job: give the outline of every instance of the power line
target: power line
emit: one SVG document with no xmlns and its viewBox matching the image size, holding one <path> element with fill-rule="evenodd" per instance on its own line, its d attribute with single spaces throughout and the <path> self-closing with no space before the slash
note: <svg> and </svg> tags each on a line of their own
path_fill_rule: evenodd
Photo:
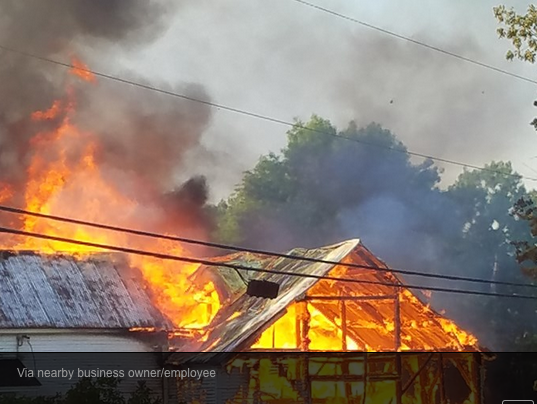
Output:
<svg viewBox="0 0 537 404">
<path fill-rule="evenodd" d="M 0 227 L 0 232 L 22 236 L 48 240 L 70 244 L 79 245 L 136 255 L 146 256 L 164 260 L 170 260 L 216 267 L 224 267 L 236 270 L 248 271 L 261 273 L 282 275 L 322 280 L 328 280 L 352 283 L 378 285 L 397 288 L 404 287 L 408 289 L 424 290 L 449 293 L 486 296 L 493 297 L 502 297 L 537 300 L 537 297 L 529 295 L 497 293 L 468 290 L 437 287 L 430 287 L 398 283 L 389 283 L 378 281 L 361 280 L 323 275 L 304 274 L 286 271 L 274 270 L 270 269 L 254 268 L 238 264 L 233 264 L 202 259 L 173 255 L 106 244 L 102 244 L 32 232 L 3 227 Z"/>
<path fill-rule="evenodd" d="M 508 177 L 520 178 L 525 180 L 537 182 L 537 177 L 528 177 L 517 174 L 510 174 L 480 166 L 466 163 L 451 159 L 444 158 L 399 148 L 389 147 L 362 140 L 341 134 L 328 132 L 309 127 L 296 122 L 292 122 L 245 110 L 197 98 L 126 79 L 116 76 L 104 73 L 41 56 L 11 48 L 4 45 L 0 45 L 0 49 L 9 52 L 15 53 L 20 55 L 82 72 L 93 74 L 95 76 L 155 92 L 169 96 L 204 105 L 249 117 L 283 125 L 293 128 L 299 128 L 304 130 L 354 142 L 364 145 L 391 151 L 453 165 L 468 168 L 489 172 Z"/>
<path fill-rule="evenodd" d="M 428 44 L 380 27 L 374 25 L 357 19 L 309 2 L 304 0 L 291 0 L 298 3 L 328 14 L 343 19 L 396 38 L 410 42 L 414 44 L 434 51 L 484 68 L 528 82 L 533 84 L 537 84 L 537 81 L 521 75 L 516 74 L 483 62 L 443 49 L 439 47 Z"/>
<path fill-rule="evenodd" d="M 240 252 L 244 252 L 273 257 L 317 263 L 336 265 L 350 268 L 354 268 L 406 275 L 417 276 L 454 281 L 461 281 L 485 284 L 490 285 L 498 285 L 520 287 L 537 288 L 537 285 L 519 283 L 502 281 L 498 281 L 450 275 L 432 274 L 400 269 L 386 268 L 376 266 L 351 263 L 344 263 L 328 260 L 275 252 L 271 251 L 236 246 L 225 244 L 174 236 L 109 225 L 52 215 L 6 206 L 0 205 L 0 211 L 25 215 L 62 222 L 124 233 L 153 238 L 179 242 L 187 244 Z"/>
</svg>

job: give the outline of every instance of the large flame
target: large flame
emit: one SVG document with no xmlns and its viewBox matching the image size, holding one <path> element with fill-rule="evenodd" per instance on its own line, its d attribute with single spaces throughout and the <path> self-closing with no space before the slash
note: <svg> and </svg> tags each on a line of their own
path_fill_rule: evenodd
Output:
<svg viewBox="0 0 537 404">
<path fill-rule="evenodd" d="M 328 351 L 359 350 L 358 344 L 349 336 L 346 337 L 346 346 L 343 345 L 343 338 L 341 326 L 341 321 L 332 322 L 320 311 L 312 304 L 307 304 L 305 313 L 309 318 L 309 327 L 302 335 L 299 324 L 301 315 L 298 302 L 290 306 L 282 317 L 276 321 L 273 325 L 263 332 L 259 339 L 251 348 L 256 349 L 296 350 L 304 348 L 300 338 L 307 338 L 308 342 L 307 350 L 318 351 Z"/>
<path fill-rule="evenodd" d="M 395 319 L 384 318 L 380 321 L 372 321 L 362 317 L 352 316 L 350 311 L 343 317 L 342 308 L 338 303 L 322 302 L 317 301 L 303 306 L 299 303 L 292 304 L 278 320 L 262 333 L 252 348 L 263 350 L 286 350 L 329 351 L 396 351 L 396 328 Z M 423 304 L 408 289 L 401 289 L 400 304 L 420 311 L 416 313 L 416 318 L 408 318 L 400 319 L 399 329 L 400 341 L 397 351 L 421 350 L 434 351 L 440 349 L 448 349 L 456 351 L 475 350 L 479 347 L 476 337 L 460 328 L 452 321 L 438 315 L 429 307 Z M 352 336 L 360 336 L 363 331 L 367 331 L 369 336 L 376 335 L 381 336 L 375 346 L 370 346 L 361 341 L 355 340 Z M 337 286 L 327 290 L 328 295 L 318 291 L 316 294 L 328 297 L 332 294 L 338 294 Z M 430 330 L 436 330 L 444 335 L 431 335 Z M 416 336 L 421 340 L 417 343 L 412 340 Z M 420 336 L 425 335 L 433 339 L 429 340 Z M 346 319 L 344 327 L 342 318 Z M 347 332 L 346 339 L 342 337 Z M 375 331 L 374 335 L 368 332 Z M 350 308 L 352 303 L 348 303 Z"/>
<path fill-rule="evenodd" d="M 50 120 L 52 130 L 35 133 L 30 142 L 31 152 L 24 192 L 25 209 L 40 213 L 81 219 L 92 222 L 120 225 L 135 228 L 142 227 L 139 222 L 145 217 L 162 214 L 157 206 L 141 206 L 132 195 L 117 187 L 116 182 L 107 180 L 107 175 L 97 163 L 97 154 L 101 146 L 96 135 L 78 128 L 73 122 L 77 112 L 75 92 L 71 85 L 64 99 L 54 101 L 48 110 L 33 112 L 31 121 L 45 123 Z M 208 285 L 206 290 L 193 294 L 185 293 L 189 286 L 188 276 L 197 269 L 197 265 L 133 255 L 129 256 L 130 264 L 140 269 L 148 284 L 156 305 L 179 327 L 202 327 L 209 323 L 219 307 L 219 301 L 212 285 Z M 22 220 L 22 228 L 26 231 L 96 243 L 114 245 L 182 256 L 189 255 L 183 246 L 175 242 L 143 238 L 121 233 L 63 223 L 26 215 Z M 34 238 L 12 237 L 3 241 L 3 247 L 19 250 L 35 250 L 43 253 L 66 252 L 81 254 L 95 252 L 96 248 Z M 96 78 L 81 61 L 75 59 L 70 72 L 75 80 L 82 80 L 89 84 L 95 84 Z M 13 190 L 6 184 L 0 184 L 0 202 L 8 200 L 13 196 Z"/>
</svg>

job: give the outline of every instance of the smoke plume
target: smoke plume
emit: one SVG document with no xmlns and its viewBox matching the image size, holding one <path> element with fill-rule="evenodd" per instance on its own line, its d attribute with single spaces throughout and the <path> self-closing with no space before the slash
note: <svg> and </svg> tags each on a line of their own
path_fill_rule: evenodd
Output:
<svg viewBox="0 0 537 404">
<path fill-rule="evenodd" d="M 102 79 L 82 81 L 62 67 L 15 53 L 2 51 L 0 67 L 0 185 L 10 189 L 13 196 L 9 202 L 21 205 L 30 180 L 30 165 L 38 157 L 42 165 L 65 157 L 67 166 L 74 167 L 82 160 L 90 144 L 95 161 L 105 182 L 127 198 L 160 211 L 159 217 L 168 216 L 170 205 L 164 195 L 177 187 L 177 174 L 182 170 L 186 153 L 200 147 L 200 139 L 211 117 L 209 107 L 178 100 L 146 90 Z M 170 16 L 181 6 L 181 1 L 111 0 L 53 0 L 21 2 L 16 0 L 7 0 L 0 5 L 0 33 L 2 44 L 10 48 L 63 62 L 80 61 L 89 66 L 118 58 L 127 50 L 140 49 L 150 44 L 167 30 Z M 196 98 L 209 99 L 202 86 L 149 82 L 124 71 L 129 78 L 172 91 L 178 91 Z M 83 136 L 63 136 L 60 145 L 42 140 L 66 123 L 66 118 Z M 207 198 L 198 199 L 181 207 L 183 217 L 199 217 Z M 194 190 L 188 181 L 181 190 L 182 195 L 208 193 L 206 186 Z M 55 199 L 64 199 L 73 205 L 73 216 L 81 216 L 83 212 L 76 212 L 76 205 L 67 189 Z M 176 219 L 176 225 L 187 225 L 193 230 L 208 223 Z M 40 111 L 42 119 L 31 119 L 35 111 Z M 60 113 L 53 114 L 53 105 L 59 107 Z M 176 209 L 170 217 L 179 218 Z M 174 225 L 173 220 L 167 223 L 168 228 Z"/>
<path fill-rule="evenodd" d="M 228 216 L 239 229 L 240 236 L 238 242 L 249 247 L 285 251 L 297 246 L 313 248 L 358 237 L 369 249 L 393 268 L 428 274 L 440 274 L 500 281 L 527 283 L 520 273 L 508 242 L 509 234 L 519 238 L 526 233 L 525 224 L 515 221 L 509 214 L 509 208 L 526 191 L 511 178 L 507 180 L 500 175 L 483 185 L 488 173 L 483 171 L 475 182 L 462 181 L 461 188 L 442 190 L 437 187 L 442 174 L 430 160 L 418 165 L 412 163 L 408 155 L 390 149 L 404 150 L 404 146 L 390 132 L 375 124 L 359 129 L 353 123 L 340 134 L 359 142 L 333 138 L 304 130 L 294 133 L 288 146 L 278 158 L 265 158 L 246 178 L 238 190 L 239 194 L 230 199 Z M 444 310 L 464 328 L 475 334 L 484 346 L 514 349 L 513 340 L 527 330 L 528 322 L 524 319 L 532 315 L 535 306 L 529 301 L 509 301 L 499 298 L 442 293 L 424 294 L 418 289 L 417 293 L 439 310 Z M 404 275 L 402 279 L 411 285 L 483 292 L 514 293 L 513 288 Z M 307 124 L 327 131 L 336 130 L 328 122 L 315 118 Z M 485 320 L 495 316 L 508 316 L 510 324 Z M 365 144 L 375 144 L 382 147 L 372 147 Z"/>
</svg>

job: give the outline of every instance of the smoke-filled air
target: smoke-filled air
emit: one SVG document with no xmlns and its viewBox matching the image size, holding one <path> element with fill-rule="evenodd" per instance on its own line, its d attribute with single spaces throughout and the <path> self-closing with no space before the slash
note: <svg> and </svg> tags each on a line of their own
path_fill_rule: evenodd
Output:
<svg viewBox="0 0 537 404">
<path fill-rule="evenodd" d="M 206 180 L 200 175 L 182 182 L 177 180 L 187 153 L 200 146 L 200 139 L 211 118 L 211 110 L 204 105 L 178 100 L 172 102 L 161 94 L 104 80 L 85 70 L 100 60 L 112 60 L 124 49 L 142 49 L 165 32 L 169 18 L 181 7 L 180 2 L 152 1 L 68 1 L 35 2 L 6 1 L 1 4 L 0 32 L 4 42 L 16 50 L 63 62 L 75 67 L 69 69 L 15 52 L 3 51 L 0 69 L 0 162 L 1 203 L 38 212 L 169 234 L 206 238 L 211 225 L 209 218 L 203 211 L 208 195 Z M 1 223 L 27 231 L 89 241 L 184 254 L 185 249 L 177 244 L 143 240 L 123 234 L 73 226 L 36 218 L 3 215 Z M 180 291 L 186 289 L 186 277 L 197 265 L 161 264 L 148 258 L 131 257 L 131 262 L 141 269 L 150 286 L 155 287 L 156 300 L 177 323 L 197 321 L 198 317 L 193 308 L 192 319 L 177 316 L 177 311 L 196 303 L 180 299 Z M 17 236 L 2 237 L 4 248 L 58 251 L 89 252 L 95 248 Z M 177 84 L 150 83 L 170 91 L 179 91 L 196 98 L 207 98 L 202 85 L 178 82 Z"/>
<path fill-rule="evenodd" d="M 530 127 L 532 92 L 525 84 L 471 64 L 291 2 L 278 1 L 267 11 L 263 2 L 233 1 L 61 0 L 34 1 L 4 0 L 0 6 L 0 45 L 11 48 L 0 50 L 0 204 L 32 211 L 170 235 L 281 252 L 297 247 L 314 248 L 357 238 L 391 267 L 424 273 L 463 276 L 496 281 L 531 283 L 533 279 L 520 269 L 513 242 L 529 239 L 529 224 L 512 213 L 514 204 L 522 197 L 531 197 L 533 184 L 516 172 L 535 177 L 527 141 L 536 135 Z M 535 301 L 424 291 L 414 292 L 430 306 L 456 322 L 489 348 L 507 350 L 535 347 Z M 130 255 L 130 265 L 139 268 L 159 309 L 178 327 L 203 328 L 211 323 L 222 303 L 212 283 L 205 285 L 203 297 L 191 291 L 190 277 L 200 266 Z M 1 213 L 0 225 L 28 232 L 191 257 L 209 257 L 225 252 L 47 220 L 43 218 Z M 418 39 L 503 66 L 505 44 L 497 39 L 492 6 L 472 6 L 453 1 L 454 20 L 470 11 L 491 22 L 465 31 L 463 25 L 439 27 L 445 35 L 434 33 L 436 26 L 424 23 L 412 32 Z M 101 250 L 92 247 L 17 235 L 0 236 L 1 249 L 88 254 Z M 411 285 L 475 290 L 490 293 L 513 293 L 513 287 L 402 276 Z M 408 150 L 487 168 L 482 170 L 409 155 Z M 142 84 L 138 86 L 104 77 L 98 71 Z M 275 118 L 278 123 L 252 117 L 252 113 Z M 211 100 L 236 111 L 210 107 Z M 213 305 L 210 314 L 200 304 L 200 299 Z M 185 96 L 172 97 L 144 86 Z"/>
</svg>

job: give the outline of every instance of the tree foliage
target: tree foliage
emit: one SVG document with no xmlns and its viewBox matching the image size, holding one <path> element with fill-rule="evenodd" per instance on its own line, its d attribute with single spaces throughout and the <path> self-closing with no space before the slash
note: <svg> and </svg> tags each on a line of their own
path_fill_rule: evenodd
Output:
<svg viewBox="0 0 537 404">
<path fill-rule="evenodd" d="M 494 8 L 494 14 L 499 23 L 503 25 L 496 30 L 501 38 L 505 38 L 511 41 L 513 48 L 507 51 L 506 56 L 507 60 L 512 60 L 516 58 L 533 64 L 536 60 L 537 50 L 537 9 L 535 5 L 529 5 L 526 14 L 519 14 L 513 9 L 508 9 L 503 5 Z M 530 123 L 537 131 L 537 117 Z M 537 106 L 537 101 L 535 101 L 533 106 Z"/>
<path fill-rule="evenodd" d="M 512 243 L 516 246 L 517 259 L 520 264 L 524 264 L 523 269 L 525 273 L 534 278 L 537 279 L 537 245 L 534 238 L 537 237 L 537 209 L 534 200 L 530 198 L 520 198 L 517 202 L 514 207 L 513 215 L 518 218 L 529 223 L 530 227 L 529 232 L 529 240 L 517 240 Z"/>
<path fill-rule="evenodd" d="M 509 282 L 528 283 L 527 279 L 522 274 L 515 258 L 515 249 L 511 243 L 524 237 L 527 232 L 527 223 L 516 219 L 512 215 L 513 207 L 517 200 L 528 195 L 520 176 L 513 171 L 510 163 L 492 162 L 480 171 L 466 171 L 461 174 L 455 184 L 448 188 L 447 196 L 453 200 L 457 208 L 461 233 L 451 244 L 449 266 L 462 269 L 458 274 L 497 281 Z M 508 351 L 520 346 L 517 341 L 537 331 L 527 320 L 534 315 L 535 305 L 533 301 L 498 298 L 492 299 L 466 295 L 460 297 L 457 303 L 461 308 L 472 307 L 463 318 L 466 323 L 479 325 L 476 329 L 479 334 L 495 336 L 493 343 Z M 481 291 L 510 294 L 523 292 L 518 288 L 502 285 L 487 285 L 481 287 Z M 486 317 L 488 322 L 481 321 Z M 464 288 L 470 287 L 465 283 Z"/>
<path fill-rule="evenodd" d="M 419 165 L 411 165 L 407 154 L 387 149 L 405 150 L 404 146 L 389 132 L 375 123 L 359 130 L 352 122 L 341 134 L 356 141 L 350 141 L 334 137 L 339 131 L 328 121 L 314 115 L 308 123 L 300 123 L 288 132 L 288 144 L 280 155 L 271 154 L 262 157 L 254 168 L 247 172 L 233 195 L 219 206 L 219 227 L 218 238 L 223 241 L 254 247 L 272 248 L 281 250 L 296 246 L 311 247 L 338 241 L 355 233 L 350 220 L 358 213 L 351 210 L 374 198 L 383 196 L 387 205 L 397 194 L 414 210 L 430 208 L 414 198 L 416 192 L 425 193 L 439 181 L 438 171 L 429 162 Z M 365 144 L 375 144 L 374 148 Z"/>
<path fill-rule="evenodd" d="M 497 32 L 500 38 L 506 38 L 512 42 L 513 48 L 507 52 L 506 57 L 509 61 L 515 58 L 532 63 L 536 61 L 537 47 L 537 8 L 533 5 L 529 5 L 526 14 L 519 14 L 513 9 L 508 9 L 503 5 L 493 8 L 496 19 L 504 26 L 498 28 Z"/>
<path fill-rule="evenodd" d="M 527 224 L 510 215 L 514 202 L 528 194 L 509 163 L 493 162 L 481 171 L 465 171 L 449 189 L 440 189 L 441 171 L 430 161 L 412 162 L 404 145 L 389 131 L 375 123 L 360 129 L 353 122 L 341 132 L 326 119 L 314 115 L 310 121 L 296 125 L 288 134 L 288 143 L 281 153 L 262 156 L 254 168 L 246 173 L 232 196 L 218 206 L 219 241 L 257 248 L 282 251 L 297 247 L 316 247 L 352 238 L 360 238 L 371 250 L 394 268 L 517 282 L 525 280 L 518 268 L 512 241 L 522 239 L 527 232 Z M 433 303 L 470 330 L 478 334 L 486 345 L 513 350 L 513 342 L 518 336 L 537 331 L 527 319 L 536 310 L 533 302 L 471 296 L 454 297 L 447 295 L 434 295 Z M 418 278 L 409 281 L 425 285 L 513 293 L 512 288 L 447 282 L 442 280 L 428 281 Z M 337 133 L 354 141 L 336 138 Z"/>
<path fill-rule="evenodd" d="M 136 390 L 127 397 L 119 391 L 119 385 L 122 380 L 115 378 L 83 378 L 63 395 L 59 394 L 52 397 L 46 397 L 42 396 L 34 397 L 0 395 L 0 404 L 161 404 L 160 398 L 156 397 L 143 381 L 138 382 Z"/>
<path fill-rule="evenodd" d="M 509 50 L 506 56 L 509 61 L 515 58 L 535 64 L 537 52 L 537 7 L 529 4 L 526 14 L 518 14 L 514 9 L 508 9 L 504 6 L 497 6 L 494 10 L 495 15 L 499 22 L 505 26 L 498 28 L 498 33 L 501 38 L 506 38 L 512 41 L 513 50 Z M 537 194 L 533 194 L 518 199 L 514 207 L 513 216 L 528 225 L 531 230 L 525 236 L 514 240 L 512 243 L 516 248 L 516 254 L 519 263 L 524 264 L 523 269 L 525 273 L 535 279 L 537 279 L 537 246 L 534 238 L 537 237 L 537 216 L 535 213 L 535 202 Z M 537 131 L 537 117 L 531 123 Z M 537 107 L 537 100 L 533 103 Z"/>
</svg>

